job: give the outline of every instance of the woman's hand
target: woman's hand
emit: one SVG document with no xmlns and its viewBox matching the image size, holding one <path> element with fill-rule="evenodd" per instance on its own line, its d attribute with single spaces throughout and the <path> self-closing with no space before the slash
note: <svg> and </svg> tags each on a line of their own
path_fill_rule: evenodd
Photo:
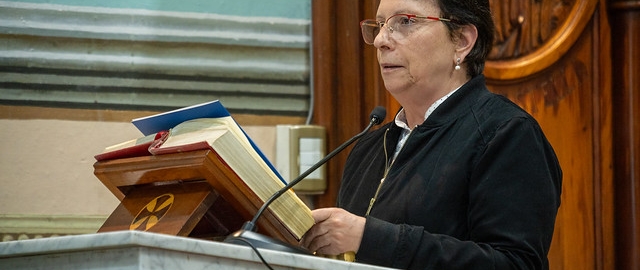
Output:
<svg viewBox="0 0 640 270">
<path fill-rule="evenodd" d="M 352 214 L 345 210 L 340 208 L 323 208 L 321 209 L 313 210 L 312 214 L 315 220 L 315 224 L 305 235 L 301 241 L 301 245 L 311 251 L 319 254 L 330 255 L 336 255 L 348 252 L 356 252 L 359 248 L 362 239 L 366 218 Z"/>
</svg>

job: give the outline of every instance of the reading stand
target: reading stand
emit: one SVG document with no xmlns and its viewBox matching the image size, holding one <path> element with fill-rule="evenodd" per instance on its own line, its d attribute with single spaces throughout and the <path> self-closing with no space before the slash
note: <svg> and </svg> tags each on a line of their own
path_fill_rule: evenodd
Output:
<svg viewBox="0 0 640 270">
<path fill-rule="evenodd" d="M 206 239 L 219 240 L 241 228 L 244 222 L 250 220 L 263 203 L 235 174 L 216 153 L 210 150 L 202 150 L 180 153 L 119 159 L 96 162 L 94 166 L 94 174 L 121 202 L 97 232 L 125 230 L 137 230 Z M 270 211 L 266 211 L 258 222 L 258 231 L 262 234 L 296 245 L 298 242 L 294 236 Z"/>
</svg>

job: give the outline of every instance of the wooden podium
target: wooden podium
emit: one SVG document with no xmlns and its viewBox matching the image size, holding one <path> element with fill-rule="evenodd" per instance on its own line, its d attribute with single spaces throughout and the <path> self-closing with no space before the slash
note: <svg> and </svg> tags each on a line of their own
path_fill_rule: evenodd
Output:
<svg viewBox="0 0 640 270">
<path fill-rule="evenodd" d="M 235 173 L 211 150 L 198 151 L 152 156 L 148 156 L 102 161 L 94 163 L 94 174 L 121 202 L 97 232 L 103 232 L 125 230 L 135 230 L 214 240 L 219 240 L 241 228 L 243 223 L 250 220 L 263 203 L 242 181 L 224 181 L 219 179 L 236 179 Z M 258 232 L 291 244 L 297 244 L 297 240 L 268 209 L 258 221 Z"/>
</svg>

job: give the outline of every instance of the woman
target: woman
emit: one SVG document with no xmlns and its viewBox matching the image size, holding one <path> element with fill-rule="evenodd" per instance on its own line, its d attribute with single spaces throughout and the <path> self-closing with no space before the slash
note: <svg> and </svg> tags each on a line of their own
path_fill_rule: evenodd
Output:
<svg viewBox="0 0 640 270">
<path fill-rule="evenodd" d="M 365 43 L 375 45 L 385 87 L 403 107 L 393 121 L 360 139 L 351 152 L 346 164 L 338 199 L 338 207 L 313 210 L 316 222 L 300 243 L 315 253 L 332 255 L 354 251 L 358 262 L 398 268 L 429 269 L 548 269 L 547 257 L 560 200 L 562 174 L 555 154 L 536 121 L 531 116 L 507 99 L 488 92 L 482 72 L 486 56 L 491 48 L 494 30 L 489 4 L 486 0 L 380 0 L 376 20 L 366 20 L 361 23 Z"/>
</svg>

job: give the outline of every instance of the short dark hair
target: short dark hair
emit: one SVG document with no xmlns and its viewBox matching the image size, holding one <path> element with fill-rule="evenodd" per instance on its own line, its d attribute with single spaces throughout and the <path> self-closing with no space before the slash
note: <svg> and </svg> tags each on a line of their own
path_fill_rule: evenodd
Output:
<svg viewBox="0 0 640 270">
<path fill-rule="evenodd" d="M 455 21 L 444 23 L 448 28 L 452 38 L 455 39 L 455 33 L 463 25 L 473 25 L 477 28 L 478 34 L 477 40 L 471 51 L 464 60 L 467 64 L 468 69 L 466 74 L 471 77 L 475 77 L 483 72 L 485 61 L 491 50 L 493 45 L 495 33 L 495 27 L 488 0 L 435 0 L 442 13 L 441 17 L 452 19 Z"/>
</svg>

